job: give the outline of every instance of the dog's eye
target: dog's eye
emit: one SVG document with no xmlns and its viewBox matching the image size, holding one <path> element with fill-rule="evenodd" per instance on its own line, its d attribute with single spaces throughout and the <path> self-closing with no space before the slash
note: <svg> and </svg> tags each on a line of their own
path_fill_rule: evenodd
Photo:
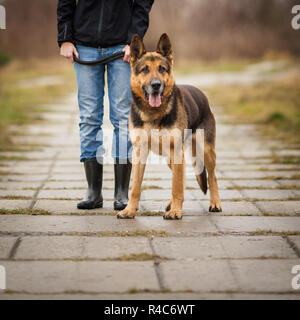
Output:
<svg viewBox="0 0 300 320">
<path fill-rule="evenodd" d="M 146 74 L 150 71 L 149 70 L 148 66 L 146 66 L 142 68 L 141 71 L 142 72 L 145 74 Z"/>
<path fill-rule="evenodd" d="M 163 74 L 165 71 L 166 73 L 166 68 L 161 65 L 159 67 L 159 72 Z"/>
</svg>

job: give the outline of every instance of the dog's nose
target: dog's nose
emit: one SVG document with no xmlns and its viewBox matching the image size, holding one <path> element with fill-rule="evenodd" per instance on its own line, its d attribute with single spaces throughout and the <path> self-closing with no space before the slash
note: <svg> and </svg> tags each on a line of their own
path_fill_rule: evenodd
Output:
<svg viewBox="0 0 300 320">
<path fill-rule="evenodd" d="M 151 86 L 154 91 L 158 91 L 159 90 L 161 86 L 161 82 L 158 80 L 152 80 L 150 84 L 151 84 Z"/>
</svg>

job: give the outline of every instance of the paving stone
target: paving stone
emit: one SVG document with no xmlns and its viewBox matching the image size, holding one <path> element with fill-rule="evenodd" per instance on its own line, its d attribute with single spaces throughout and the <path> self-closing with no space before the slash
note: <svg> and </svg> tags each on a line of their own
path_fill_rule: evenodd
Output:
<svg viewBox="0 0 300 320">
<path fill-rule="evenodd" d="M 280 180 L 272 181 L 274 180 L 262 180 L 256 179 L 258 180 L 234 180 L 233 182 L 235 187 L 239 187 L 239 188 L 243 187 L 244 189 L 251 188 L 266 188 L 270 189 L 275 188 L 279 188 L 279 184 L 280 183 L 276 182 Z M 226 181 L 225 179 L 224 181 Z"/>
<path fill-rule="evenodd" d="M 33 233 L 37 232 L 50 233 L 58 233 L 69 232 L 73 233 L 80 232 L 90 233 L 99 232 L 110 232 L 145 231 L 150 230 L 165 231 L 171 234 L 182 235 L 187 233 L 192 234 L 198 234 L 210 232 L 214 233 L 218 231 L 211 221 L 210 217 L 206 216 L 192 217 L 186 217 L 181 221 L 175 221 L 165 220 L 161 217 L 137 217 L 134 219 L 118 219 L 114 216 L 31 216 L 7 215 L 0 218 L 0 230 L 12 233 Z"/>
<path fill-rule="evenodd" d="M 13 210 L 14 209 L 20 209 L 29 208 L 31 204 L 32 201 L 30 200 L 14 200 L 0 199 L 0 208 L 3 209 Z"/>
<path fill-rule="evenodd" d="M 0 157 L 1 155 L 9 157 L 12 156 L 21 157 L 25 157 L 31 160 L 43 160 L 43 159 L 47 160 L 52 159 L 55 157 L 55 152 L 50 152 L 46 153 L 42 152 L 38 152 L 32 151 L 34 152 L 26 152 L 26 154 L 25 154 L 22 152 L 0 152 Z"/>
<path fill-rule="evenodd" d="M 300 157 L 300 151 L 298 150 L 294 150 L 286 149 L 284 150 L 277 150 L 273 153 L 275 153 L 275 155 L 286 156 L 293 156 Z"/>
<path fill-rule="evenodd" d="M 171 191 L 172 185 L 172 181 L 170 180 L 143 180 L 142 186 L 145 187 L 153 187 L 153 186 L 164 189 L 170 189 Z M 191 178 L 193 179 L 187 180 L 185 182 L 185 192 L 189 193 L 191 189 L 191 188 L 196 189 L 192 191 L 196 191 L 200 190 L 200 188 L 195 178 Z M 219 180 L 218 183 L 219 189 L 225 189 L 233 186 L 230 180 Z M 113 181 L 107 181 L 106 180 L 105 185 L 110 183 L 113 184 Z"/>
<path fill-rule="evenodd" d="M 36 167 L 30 166 L 20 166 L 16 167 L 16 166 L 13 168 L 9 168 L 1 167 L 1 170 L 9 172 L 13 175 L 30 175 L 43 174 L 47 174 L 49 170 L 49 168 L 44 166 L 38 167 L 40 166 L 34 166 Z"/>
<path fill-rule="evenodd" d="M 95 237 L 57 236 L 59 237 L 53 236 L 50 237 L 45 236 L 41 237 L 23 237 L 16 254 L 15 259 L 85 259 L 100 259 L 117 258 L 125 255 L 146 253 L 148 254 L 152 254 L 148 239 L 144 238 L 128 237 L 129 238 L 111 237 L 105 237 L 99 238 Z"/>
<path fill-rule="evenodd" d="M 57 160 L 68 160 L 77 161 L 75 160 L 79 161 L 80 150 L 79 147 L 77 152 L 62 152 L 57 156 Z"/>
<path fill-rule="evenodd" d="M 295 180 L 292 179 L 288 180 L 278 180 L 278 183 L 282 186 L 293 186 L 300 187 L 300 180 Z"/>
<path fill-rule="evenodd" d="M 252 158 L 267 157 L 271 157 L 272 155 L 272 151 L 268 150 L 254 151 L 252 149 L 250 153 L 249 150 L 246 149 L 241 151 L 241 156 L 247 158 Z"/>
<path fill-rule="evenodd" d="M 83 181 L 47 181 L 44 185 L 43 190 L 52 189 L 87 189 L 87 182 L 82 180 Z M 102 187 L 106 186 L 107 182 L 103 182 L 104 186 Z"/>
<path fill-rule="evenodd" d="M 23 167 L 28 167 L 26 168 L 33 167 L 39 167 L 37 168 L 45 167 L 49 168 L 51 165 L 53 161 L 51 160 L 44 160 L 38 161 L 40 160 L 37 160 L 33 161 L 16 161 L 13 166 L 14 167 L 18 167 L 16 168 Z"/>
<path fill-rule="evenodd" d="M 236 179 L 261 179 L 265 178 L 282 177 L 286 179 L 291 178 L 294 176 L 299 174 L 299 171 L 234 171 L 228 172 L 223 172 L 223 174 L 225 178 Z"/>
<path fill-rule="evenodd" d="M 14 182 L 21 182 L 44 181 L 47 177 L 47 175 L 9 175 L 7 176 L 1 176 L 1 180 L 3 181 Z"/>
<path fill-rule="evenodd" d="M 278 214 L 295 215 L 299 215 L 300 213 L 300 201 L 260 201 L 256 202 L 256 204 L 263 212 L 268 213 Z"/>
<path fill-rule="evenodd" d="M 206 292 L 213 291 L 236 291 L 238 287 L 226 261 L 218 260 L 183 261 L 168 261 L 160 263 L 161 268 L 166 287 L 173 291 L 189 290 Z"/>
<path fill-rule="evenodd" d="M 171 196 L 171 190 L 158 190 L 154 189 L 152 190 L 146 190 L 142 191 L 141 199 L 144 200 L 170 200 Z M 185 190 L 185 195 L 184 193 L 185 200 L 192 200 L 209 199 L 209 191 L 205 196 L 203 193 L 200 189 L 196 190 Z M 238 199 L 242 198 L 242 197 L 241 193 L 237 190 L 220 190 L 220 195 L 221 199 Z"/>
<path fill-rule="evenodd" d="M 68 167 L 56 166 L 52 169 L 52 173 L 54 174 L 61 173 L 68 173 L 80 174 L 84 176 L 84 168 L 81 166 L 72 166 Z"/>
<path fill-rule="evenodd" d="M 0 190 L 0 197 L 7 197 L 11 196 L 22 197 L 33 197 L 35 193 L 35 190 Z"/>
<path fill-rule="evenodd" d="M 300 236 L 289 236 L 289 237 L 296 246 L 296 247 L 298 250 L 299 253 L 300 251 Z"/>
<path fill-rule="evenodd" d="M 222 201 L 222 212 L 218 213 L 215 213 L 215 215 L 238 215 L 236 216 L 243 215 L 253 215 L 253 216 L 257 215 L 261 215 L 260 211 L 252 202 L 248 201 L 243 201 L 241 198 L 241 201 Z M 202 201 L 201 203 L 204 208 L 208 209 L 210 205 L 209 201 Z M 220 199 L 223 200 L 223 198 Z"/>
<path fill-rule="evenodd" d="M 61 293 L 74 291 L 89 292 L 126 292 L 131 289 L 144 290 L 158 290 L 159 288 L 152 261 L 148 262 L 134 262 L 96 261 L 84 261 L 80 262 L 66 261 L 28 261 L 24 262 L 16 261 L 3 261 L 2 264 L 6 269 L 7 281 L 7 290 L 18 292 L 39 293 Z"/>
<path fill-rule="evenodd" d="M 234 217 L 230 216 L 226 217 L 218 216 L 220 217 L 211 217 L 212 222 L 215 224 L 219 231 L 226 232 L 253 232 L 261 230 L 276 232 L 300 232 L 300 217 L 238 217 Z"/>
<path fill-rule="evenodd" d="M 252 163 L 259 164 L 269 164 L 271 163 L 271 159 L 267 158 L 249 159 L 242 159 L 238 158 L 226 159 L 221 159 L 217 158 L 217 166 L 230 165 L 235 165 L 241 167 L 242 167 L 246 164 L 254 164 Z"/>
<path fill-rule="evenodd" d="M 246 198 L 264 199 L 269 200 L 276 200 L 292 198 L 298 197 L 297 196 L 293 190 L 262 190 L 248 189 L 250 190 L 245 189 L 241 191 Z M 299 194 L 299 198 L 300 200 L 300 196 Z"/>
<path fill-rule="evenodd" d="M 170 170 L 169 171 L 161 172 L 149 172 L 144 174 L 144 180 L 171 180 L 172 178 L 172 174 Z M 185 180 L 195 180 L 195 177 L 194 172 L 186 172 Z M 219 171 L 217 173 L 217 177 L 220 178 L 222 178 L 223 174 Z"/>
<path fill-rule="evenodd" d="M 0 188 L 1 188 L 9 190 L 13 190 L 18 189 L 22 190 L 23 189 L 36 188 L 36 189 L 41 186 L 41 182 L 35 181 L 25 181 L 21 182 L 0 182 Z"/>
<path fill-rule="evenodd" d="M 300 168 L 298 165 L 294 164 L 247 164 L 247 163 L 242 166 L 230 165 L 222 165 L 222 171 L 238 171 L 242 169 L 244 171 L 269 171 L 273 170 L 276 171 L 283 170 L 281 171 L 294 169 L 295 170 L 300 170 Z"/>
<path fill-rule="evenodd" d="M 48 180 L 49 181 L 86 181 L 84 174 L 57 174 L 53 173 Z M 113 180 L 113 174 L 103 174 L 103 177 L 104 181 L 107 179 Z"/>
<path fill-rule="evenodd" d="M 110 213 L 114 211 L 113 207 L 113 203 L 111 199 L 111 201 L 104 201 L 103 206 L 103 208 L 99 208 L 90 210 L 81 210 L 77 209 L 77 206 L 78 200 L 38 200 L 34 206 L 34 209 L 43 209 L 58 215 L 65 214 L 91 215 L 99 214 L 104 213 Z"/>
<path fill-rule="evenodd" d="M 232 258 L 230 259 L 265 258 L 269 257 L 278 258 L 297 258 L 297 256 L 286 241 L 282 237 L 276 236 L 253 236 L 249 237 L 243 236 L 219 236 L 215 237 L 180 238 L 173 237 L 163 238 L 155 238 L 153 241 L 155 252 L 160 256 L 172 259 L 183 259 L 187 260 L 204 259 L 217 259 Z"/>
<path fill-rule="evenodd" d="M 259 293 L 266 292 L 276 293 L 283 292 L 295 292 L 291 285 L 291 281 L 294 276 L 291 272 L 293 266 L 300 264 L 300 259 L 289 259 L 291 260 L 280 259 L 276 260 L 272 259 L 273 260 L 232 260 L 231 264 L 238 280 L 242 291 L 250 293 L 259 292 Z"/>
<path fill-rule="evenodd" d="M 64 189 L 60 190 L 59 189 L 55 190 L 41 190 L 38 194 L 38 198 L 47 199 L 82 199 L 84 198 L 86 194 L 86 190 L 75 189 L 75 190 L 68 189 Z M 114 194 L 113 190 L 102 190 L 102 194 L 105 199 L 108 200 L 113 200 L 114 198 Z"/>
<path fill-rule="evenodd" d="M 1 235 L 0 240 L 0 259 L 8 259 L 12 248 L 14 244 L 17 239 L 16 237 L 2 237 Z M 0 301 L 1 299 L 1 293 L 0 295 Z"/>
<path fill-rule="evenodd" d="M 83 164 L 77 159 L 75 160 L 56 160 L 55 162 L 55 166 L 58 167 L 67 167 L 72 166 L 79 167 L 83 167 Z"/>
<path fill-rule="evenodd" d="M 170 259 L 187 259 L 192 260 L 201 259 L 201 260 L 205 259 L 220 258 L 227 257 L 225 252 L 223 248 L 219 237 L 199 237 L 195 238 L 191 237 L 169 237 L 164 239 L 159 239 L 157 238 L 153 239 L 153 244 L 155 253 L 162 257 Z"/>
</svg>

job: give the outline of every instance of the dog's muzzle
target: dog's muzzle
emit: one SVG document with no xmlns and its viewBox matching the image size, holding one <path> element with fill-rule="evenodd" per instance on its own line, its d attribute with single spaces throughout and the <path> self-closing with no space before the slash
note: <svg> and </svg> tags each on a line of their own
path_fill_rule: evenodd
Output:
<svg viewBox="0 0 300 320">
<path fill-rule="evenodd" d="M 144 91 L 145 97 L 148 101 L 150 106 L 156 108 L 161 106 L 162 101 L 164 89 L 164 86 L 159 79 L 155 79 L 151 81 L 150 84 L 144 87 Z"/>
</svg>

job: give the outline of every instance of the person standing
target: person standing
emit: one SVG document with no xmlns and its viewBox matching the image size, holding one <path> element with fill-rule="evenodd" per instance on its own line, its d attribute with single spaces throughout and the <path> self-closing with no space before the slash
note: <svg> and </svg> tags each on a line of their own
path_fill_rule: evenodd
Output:
<svg viewBox="0 0 300 320">
<path fill-rule="evenodd" d="M 85 173 L 88 185 L 87 198 L 76 205 L 80 209 L 88 209 L 101 208 L 103 204 L 102 190 L 103 158 L 104 153 L 102 128 L 104 107 L 103 103 L 105 82 L 105 72 L 107 72 L 107 82 L 110 110 L 110 120 L 114 128 L 112 155 L 114 162 L 115 189 L 114 194 L 114 210 L 121 210 L 126 207 L 128 200 L 128 192 L 131 170 L 131 144 L 128 131 L 128 120 L 131 101 L 130 74 L 130 45 L 131 39 L 135 33 L 143 38 L 149 26 L 149 16 L 154 0 L 59 0 L 57 10 L 58 34 L 58 43 L 60 47 L 60 54 L 73 63 L 73 54 L 78 58 L 85 61 L 91 61 L 106 57 L 120 51 L 124 51 L 124 58 L 112 61 L 105 64 L 90 66 L 74 63 L 78 89 L 78 101 L 80 113 L 80 140 L 81 150 L 80 161 L 84 163 Z"/>
</svg>

